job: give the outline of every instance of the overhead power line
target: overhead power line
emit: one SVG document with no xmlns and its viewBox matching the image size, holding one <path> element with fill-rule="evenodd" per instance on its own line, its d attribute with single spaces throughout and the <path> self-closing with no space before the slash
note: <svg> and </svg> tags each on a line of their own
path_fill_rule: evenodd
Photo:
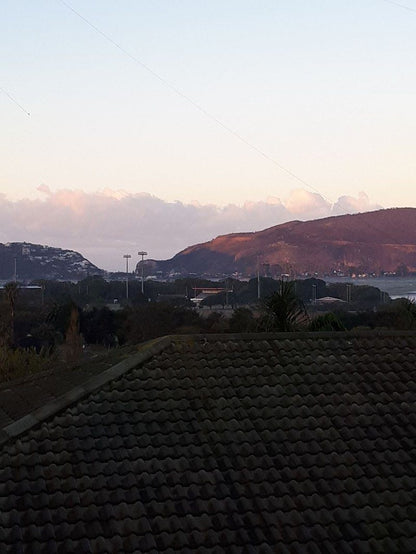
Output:
<svg viewBox="0 0 416 554">
<path fill-rule="evenodd" d="M 0 91 L 3 93 L 16 105 L 28 116 L 30 117 L 31 114 L 9 93 L 4 89 L 5 88 L 0 87 Z"/>
<path fill-rule="evenodd" d="M 155 71 L 149 66 L 127 50 L 98 27 L 76 10 L 65 0 L 58 0 L 91 28 L 125 55 L 157 79 L 173 92 L 189 103 L 202 114 L 216 123 L 225 130 L 258 154 L 272 163 L 284 172 L 300 183 L 319 195 L 332 205 L 334 203 L 324 196 L 319 190 L 302 178 L 284 166 L 271 156 L 245 138 L 214 115 Z"/>
<path fill-rule="evenodd" d="M 173 92 L 185 100 L 201 113 L 216 123 L 251 149 L 275 165 L 287 174 L 311 190 L 318 194 L 330 204 L 333 206 L 335 204 L 324 196 L 319 190 L 287 168 L 241 135 L 207 110 L 167 80 L 114 40 L 107 34 L 72 7 L 69 3 L 64 0 L 58 0 L 67 8 L 91 28 L 130 59 L 157 79 Z M 383 0 L 389 3 L 394 4 L 410 11 L 416 11 L 393 0 Z M 384 230 L 368 223 L 368 227 L 378 231 L 381 234 L 388 236 Z M 396 243 L 400 243 L 395 238 L 390 236 L 391 240 Z"/>
<path fill-rule="evenodd" d="M 318 194 L 331 205 L 335 204 L 322 194 L 319 190 L 287 168 L 255 145 L 246 139 L 236 131 L 224 123 L 217 117 L 211 113 L 183 92 L 122 46 L 71 6 L 66 0 L 58 0 L 91 28 L 130 59 L 157 79 L 173 92 L 189 103 L 202 114 L 216 123 L 251 149 L 275 165 L 281 170 L 311 190 Z M 369 224 L 368 227 L 378 231 L 381 234 L 387 235 L 384 230 Z M 384 0 L 404 8 L 404 6 L 392 0 Z M 398 243 L 396 238 L 389 236 L 393 242 Z M 412 11 L 416 11 L 409 8 Z"/>
<path fill-rule="evenodd" d="M 396 6 L 411 12 L 416 13 L 416 9 L 410 7 L 394 0 L 382 0 L 385 2 Z"/>
<path fill-rule="evenodd" d="M 131 60 L 149 73 L 176 94 L 189 103 L 196 109 L 205 116 L 216 123 L 225 130 L 258 154 L 269 161 L 297 181 L 316 193 L 333 206 L 335 204 L 326 197 L 315 187 L 280 163 L 261 149 L 249 141 L 199 104 L 186 94 L 179 89 L 126 49 L 75 9 L 65 0 L 58 0 L 62 4 L 91 28 Z M 392 0 L 384 0 L 384 1 L 416 13 L 415 10 Z M 387 235 L 384 230 L 368 223 L 368 227 L 378 231 L 381 234 Z M 388 236 L 394 243 L 399 243 L 394 237 Z"/>
</svg>

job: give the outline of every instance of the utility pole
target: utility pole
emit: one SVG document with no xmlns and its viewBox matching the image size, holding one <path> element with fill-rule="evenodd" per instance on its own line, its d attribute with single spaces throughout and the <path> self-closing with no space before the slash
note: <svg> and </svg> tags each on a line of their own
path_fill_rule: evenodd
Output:
<svg viewBox="0 0 416 554">
<path fill-rule="evenodd" d="M 138 254 L 142 258 L 141 263 L 141 291 L 143 295 L 144 293 L 144 256 L 147 256 L 148 253 L 145 251 L 139 251 Z"/>
<path fill-rule="evenodd" d="M 260 274 L 259 259 L 259 255 L 257 258 L 257 296 L 259 301 L 261 296 L 260 278 Z"/>
<path fill-rule="evenodd" d="M 126 300 L 128 300 L 129 296 L 129 274 L 128 265 L 128 261 L 131 257 L 131 255 L 129 254 L 124 254 L 123 257 L 124 258 L 126 259 Z"/>
<path fill-rule="evenodd" d="M 41 303 L 42 307 L 44 306 L 45 292 L 45 282 L 43 279 L 41 282 L 40 280 L 41 292 Z"/>
<path fill-rule="evenodd" d="M 351 303 L 351 284 L 347 284 L 346 287 L 346 293 L 347 299 L 347 303 Z"/>
</svg>

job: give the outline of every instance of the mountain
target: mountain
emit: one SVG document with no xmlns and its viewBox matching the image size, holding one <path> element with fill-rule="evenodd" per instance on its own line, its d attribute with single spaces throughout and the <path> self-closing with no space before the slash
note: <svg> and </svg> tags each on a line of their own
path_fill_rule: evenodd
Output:
<svg viewBox="0 0 416 554">
<path fill-rule="evenodd" d="M 257 232 L 228 234 L 220 236 L 208 242 L 191 246 L 180 252 L 171 259 L 163 261 L 149 261 L 153 271 L 165 274 L 229 275 L 235 273 L 246 275 L 254 275 L 259 265 L 261 273 L 274 276 L 283 273 L 307 274 L 336 272 L 341 273 L 369 273 L 394 272 L 401 265 L 400 271 L 416 271 L 416 208 L 395 208 L 351 215 L 344 215 L 309 221 L 292 221 Z"/>
<path fill-rule="evenodd" d="M 12 243 L 0 244 L 0 280 L 7 281 L 13 280 L 16 272 L 18 281 L 28 281 L 36 279 L 75 280 L 84 278 L 92 274 L 103 274 L 103 270 L 100 269 L 86 259 L 79 253 L 74 251 L 28 243 L 14 242 Z"/>
</svg>

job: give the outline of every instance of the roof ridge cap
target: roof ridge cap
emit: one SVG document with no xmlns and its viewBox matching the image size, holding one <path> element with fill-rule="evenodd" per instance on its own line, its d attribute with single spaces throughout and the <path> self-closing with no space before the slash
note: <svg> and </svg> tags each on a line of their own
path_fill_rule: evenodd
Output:
<svg viewBox="0 0 416 554">
<path fill-rule="evenodd" d="M 215 342 L 219 340 L 223 341 L 234 340 L 273 340 L 281 338 L 290 339 L 332 338 L 382 337 L 385 337 L 416 336 L 416 330 L 399 330 L 377 329 L 357 329 L 359 330 L 341 331 L 303 331 L 281 332 L 266 332 L 234 333 L 217 333 L 185 334 L 167 335 L 171 341 L 187 341 L 191 339 L 195 340 L 204 341 Z"/>
</svg>

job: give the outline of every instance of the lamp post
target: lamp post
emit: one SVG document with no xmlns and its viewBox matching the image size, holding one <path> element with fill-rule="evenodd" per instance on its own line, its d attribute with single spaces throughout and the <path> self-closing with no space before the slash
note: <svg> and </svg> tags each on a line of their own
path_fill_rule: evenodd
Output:
<svg viewBox="0 0 416 554">
<path fill-rule="evenodd" d="M 128 300 L 129 296 L 129 283 L 128 278 L 129 274 L 128 267 L 128 261 L 130 257 L 131 259 L 131 255 L 127 254 L 124 254 L 123 257 L 124 258 L 126 259 L 126 300 Z"/>
<path fill-rule="evenodd" d="M 144 293 L 144 255 L 145 257 L 148 253 L 144 251 L 139 251 L 138 254 L 142 258 L 141 263 L 141 291 L 143 295 Z"/>
<path fill-rule="evenodd" d="M 351 303 L 351 285 L 352 284 L 348 283 L 346 285 L 346 297 L 347 303 Z"/>
<path fill-rule="evenodd" d="M 260 272 L 260 256 L 258 253 L 257 258 L 257 297 L 259 301 L 261 297 L 261 291 Z"/>
</svg>

